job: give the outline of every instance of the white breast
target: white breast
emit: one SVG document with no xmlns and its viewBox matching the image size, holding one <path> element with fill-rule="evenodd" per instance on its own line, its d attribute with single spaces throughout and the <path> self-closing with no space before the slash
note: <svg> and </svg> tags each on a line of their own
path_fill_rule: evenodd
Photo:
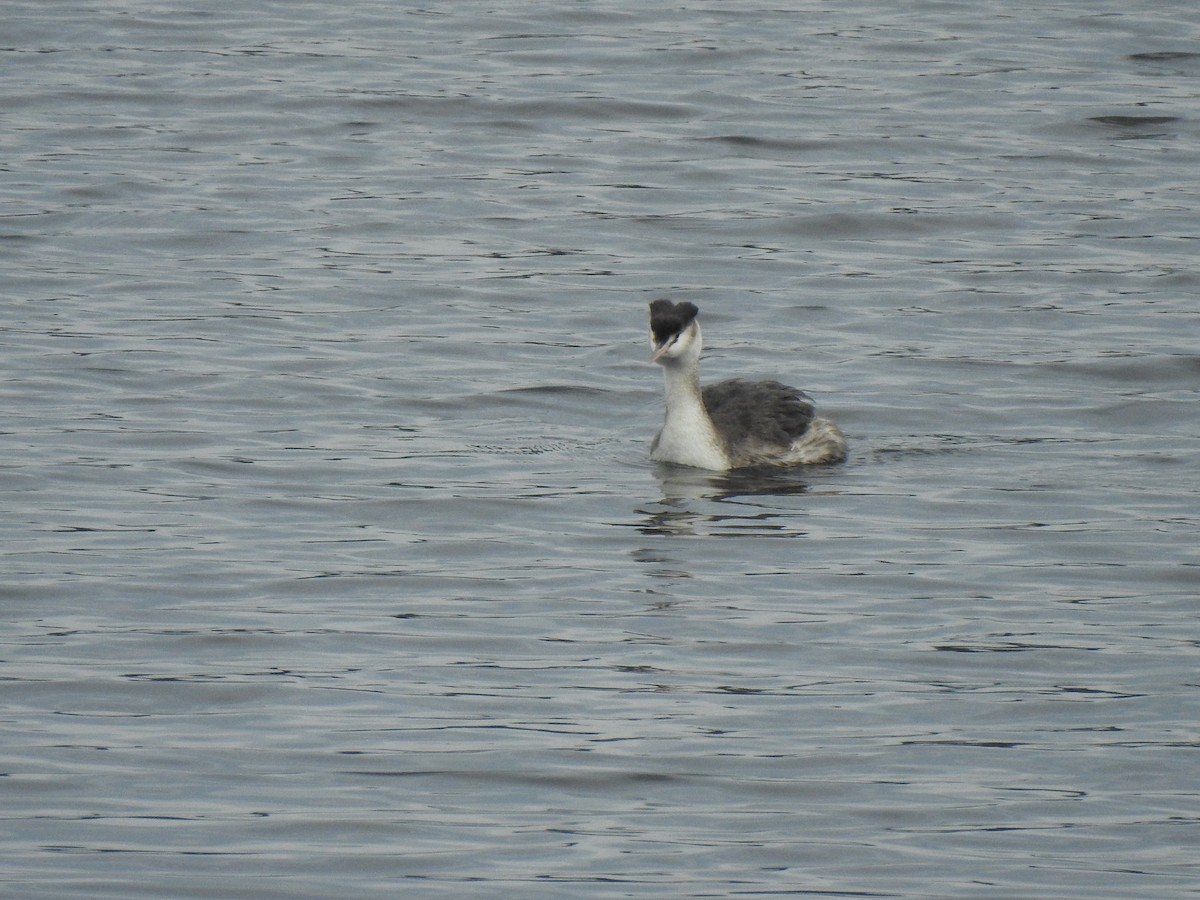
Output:
<svg viewBox="0 0 1200 900">
<path fill-rule="evenodd" d="M 699 403 L 685 402 L 670 405 L 664 426 L 655 438 L 651 448 L 650 459 L 715 470 L 727 470 L 730 466 L 729 459 L 711 421 Z"/>
</svg>

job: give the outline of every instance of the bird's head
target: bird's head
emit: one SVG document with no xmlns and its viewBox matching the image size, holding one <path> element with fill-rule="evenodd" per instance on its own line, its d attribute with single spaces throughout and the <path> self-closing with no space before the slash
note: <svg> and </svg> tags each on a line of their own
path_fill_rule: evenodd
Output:
<svg viewBox="0 0 1200 900">
<path fill-rule="evenodd" d="M 701 334 L 696 318 L 699 311 L 696 305 L 687 301 L 675 303 L 665 299 L 657 299 L 650 304 L 650 340 L 653 352 L 652 361 L 664 366 L 683 360 L 698 358 L 701 347 Z"/>
</svg>

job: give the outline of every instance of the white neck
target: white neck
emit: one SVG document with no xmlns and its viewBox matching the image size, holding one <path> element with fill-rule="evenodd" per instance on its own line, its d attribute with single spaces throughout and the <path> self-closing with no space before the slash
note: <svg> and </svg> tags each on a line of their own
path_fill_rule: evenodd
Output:
<svg viewBox="0 0 1200 900">
<path fill-rule="evenodd" d="M 663 363 L 666 394 L 666 417 L 652 453 L 652 459 L 717 470 L 729 469 L 728 456 L 704 407 L 698 377 L 699 335 L 694 350 Z"/>
</svg>

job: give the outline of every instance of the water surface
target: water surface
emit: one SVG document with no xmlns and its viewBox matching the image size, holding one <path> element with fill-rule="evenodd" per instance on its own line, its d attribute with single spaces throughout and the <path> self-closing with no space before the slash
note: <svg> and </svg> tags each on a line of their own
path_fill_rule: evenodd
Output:
<svg viewBox="0 0 1200 900">
<path fill-rule="evenodd" d="M 1200 17 L 1190 3 L 1011 4 L 993 11 L 936 3 L 795 9 L 707 1 L 661 9 L 623 1 L 580 4 L 278 4 L 253 0 L 231 10 L 160 4 L 9 4 L 0 51 L 4 84 L 0 260 L 3 750 L 0 886 L 11 897 L 593 896 L 1184 897 L 1197 895 L 1198 650 L 1197 192 Z M 697 302 L 706 328 L 705 378 L 761 375 L 802 385 L 851 437 L 848 464 L 804 471 L 718 475 L 650 464 L 646 446 L 661 417 L 660 375 L 647 361 L 645 305 L 657 295 Z"/>
</svg>

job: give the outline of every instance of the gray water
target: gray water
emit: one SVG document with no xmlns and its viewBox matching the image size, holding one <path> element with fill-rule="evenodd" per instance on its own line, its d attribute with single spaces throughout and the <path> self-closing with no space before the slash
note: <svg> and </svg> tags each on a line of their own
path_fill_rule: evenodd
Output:
<svg viewBox="0 0 1200 900">
<path fill-rule="evenodd" d="M 1193 897 L 1200 893 L 1200 327 L 1200 12 L 1193 0 L 978 4 L 562 3 L 13 3 L 0 23 L 0 387 L 1 391 L 0 892 L 7 897 Z M 646 444 L 661 420 L 661 374 L 648 361 L 646 303 L 659 295 L 698 303 L 708 343 L 703 377 L 774 377 L 805 387 L 851 438 L 845 466 L 724 476 L 650 464 Z"/>
</svg>

